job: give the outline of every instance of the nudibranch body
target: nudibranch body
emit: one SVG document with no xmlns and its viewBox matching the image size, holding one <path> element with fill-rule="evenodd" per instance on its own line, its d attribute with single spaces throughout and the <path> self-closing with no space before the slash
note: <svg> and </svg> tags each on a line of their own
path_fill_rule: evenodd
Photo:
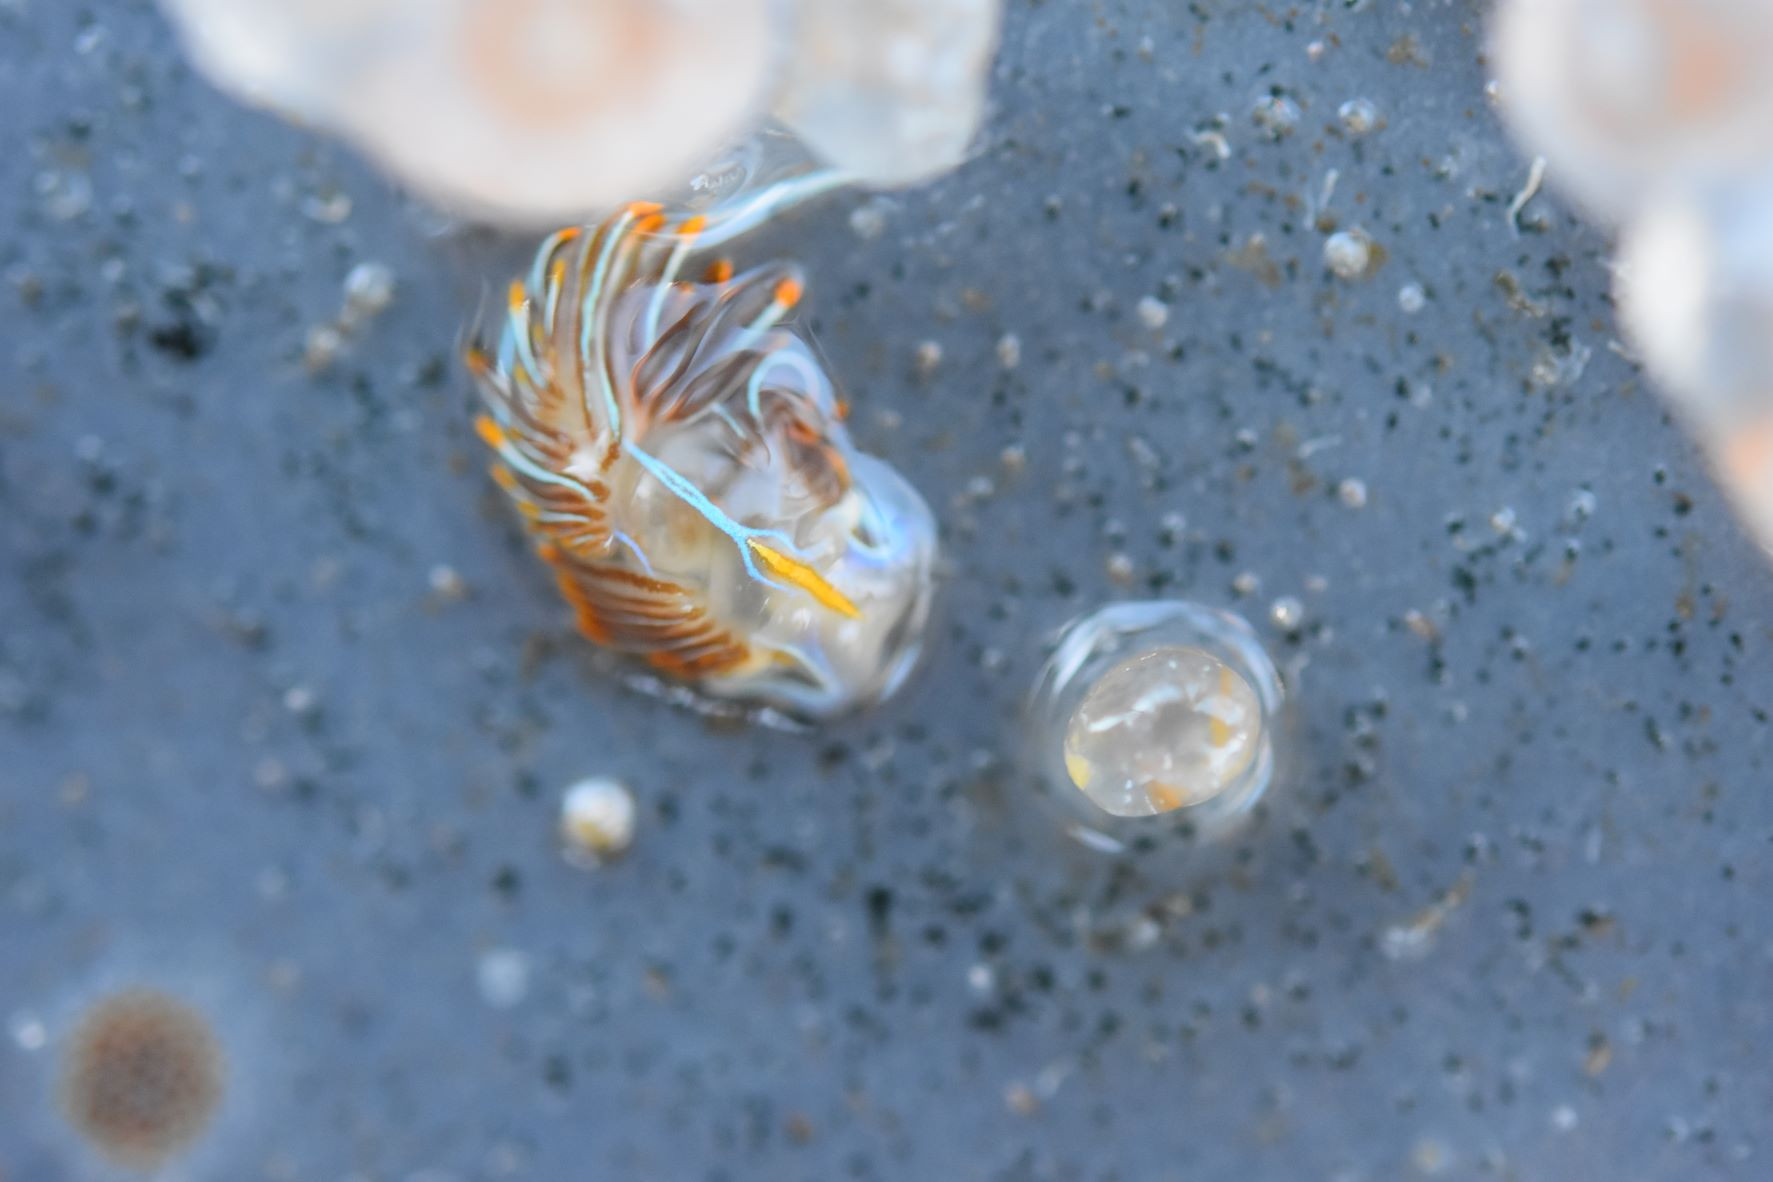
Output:
<svg viewBox="0 0 1773 1182">
<path fill-rule="evenodd" d="M 693 257 L 736 236 L 780 193 L 702 215 L 671 215 L 654 204 L 632 204 L 596 228 L 562 230 L 544 241 L 526 281 L 512 284 L 497 346 L 467 354 L 487 405 L 476 429 L 497 456 L 493 475 L 515 503 L 586 637 L 720 697 L 773 706 L 806 718 L 826 718 L 880 699 L 897 687 L 915 660 L 929 607 L 936 528 L 923 500 L 888 464 L 856 451 L 842 423 L 845 409 L 818 355 L 790 321 L 805 288 L 795 265 L 773 262 L 737 275 L 723 258 L 684 278 Z"/>
</svg>

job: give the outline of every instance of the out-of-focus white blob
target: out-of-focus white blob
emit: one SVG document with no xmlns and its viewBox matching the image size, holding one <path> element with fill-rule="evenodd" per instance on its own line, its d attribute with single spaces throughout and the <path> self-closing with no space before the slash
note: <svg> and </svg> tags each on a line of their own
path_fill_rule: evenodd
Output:
<svg viewBox="0 0 1773 1182">
<path fill-rule="evenodd" d="M 679 180 L 724 140 L 737 135 L 767 104 L 773 46 L 771 0 L 162 0 L 179 23 L 194 59 L 219 84 L 245 99 L 350 138 L 408 183 L 444 203 L 513 222 L 568 220 Z"/>
<path fill-rule="evenodd" d="M 1724 485 L 1763 545 L 1773 550 L 1773 212 L 1773 179 L 1704 195 L 1693 194 L 1662 201 L 1640 213 L 1626 231 L 1618 264 L 1618 295 L 1623 325 L 1652 373 L 1690 427 L 1707 446 Z"/>
<path fill-rule="evenodd" d="M 996 43 L 1001 0 L 799 0 L 784 62 L 785 76 L 775 109 L 820 155 L 867 184 L 891 186 L 915 183 L 952 168 L 963 160 L 984 111 L 987 74 Z"/>
<path fill-rule="evenodd" d="M 860 182 L 888 186 L 918 182 L 960 163 L 980 122 L 1002 0 L 161 0 L 179 25 L 193 58 L 214 81 L 242 98 L 350 139 L 417 190 L 463 211 L 526 224 L 575 220 L 680 182 L 721 147 L 746 133 L 771 106 L 824 158 Z"/>
<path fill-rule="evenodd" d="M 1773 156 L 1773 71 L 1766 66 L 1773 51 L 1773 0 L 1504 0 L 1496 15 L 1496 53 L 1505 109 L 1531 147 L 1551 158 L 1553 178 L 1599 217 L 1621 223 L 1655 196 L 1676 189 L 1703 189 L 1756 170 Z"/>
</svg>

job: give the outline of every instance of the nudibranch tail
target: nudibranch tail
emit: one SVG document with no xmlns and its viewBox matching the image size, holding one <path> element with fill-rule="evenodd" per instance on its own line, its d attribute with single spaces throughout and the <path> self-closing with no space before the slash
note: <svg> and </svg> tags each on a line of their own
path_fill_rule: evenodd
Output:
<svg viewBox="0 0 1773 1182">
<path fill-rule="evenodd" d="M 724 258 L 693 274 L 693 256 L 725 245 L 768 210 L 794 198 L 796 180 L 779 192 L 686 216 L 643 202 L 624 207 L 597 229 L 565 229 L 545 239 L 524 280 L 507 291 L 495 347 L 471 346 L 465 357 L 487 406 L 474 429 L 495 456 L 494 479 L 515 505 L 587 638 L 725 695 L 764 701 L 813 716 L 835 713 L 889 693 L 911 665 L 928 607 L 935 528 L 921 499 L 885 464 L 861 461 L 843 428 L 843 401 L 793 317 L 807 289 L 803 272 L 791 263 L 765 264 L 739 274 Z"/>
</svg>

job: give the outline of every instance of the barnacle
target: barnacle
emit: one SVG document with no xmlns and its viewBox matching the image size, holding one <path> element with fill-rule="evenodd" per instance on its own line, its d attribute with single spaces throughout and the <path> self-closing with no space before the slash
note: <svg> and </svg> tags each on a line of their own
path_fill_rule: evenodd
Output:
<svg viewBox="0 0 1773 1182">
<path fill-rule="evenodd" d="M 712 693 L 820 719 L 877 700 L 895 689 L 915 659 L 929 606 L 936 531 L 924 501 L 889 465 L 856 451 L 843 427 L 844 406 L 810 341 L 791 322 L 806 281 L 796 265 L 772 262 L 739 274 L 718 258 L 687 279 L 694 257 L 729 240 L 769 210 L 821 182 L 791 178 L 702 214 L 668 213 L 655 204 L 631 204 L 597 228 L 561 230 L 544 241 L 526 281 L 511 285 L 496 345 L 467 354 L 486 403 L 477 431 L 495 454 L 494 477 L 514 501 L 586 637 Z"/>
</svg>

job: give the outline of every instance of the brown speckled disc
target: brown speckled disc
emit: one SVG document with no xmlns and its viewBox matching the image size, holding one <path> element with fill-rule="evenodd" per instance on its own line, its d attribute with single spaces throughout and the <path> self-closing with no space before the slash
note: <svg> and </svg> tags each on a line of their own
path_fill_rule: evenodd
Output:
<svg viewBox="0 0 1773 1182">
<path fill-rule="evenodd" d="M 202 1016 L 181 1002 L 158 992 L 132 989 L 101 1001 L 85 1015 L 72 1035 L 65 1054 L 61 1096 L 68 1121 L 108 1159 L 135 1167 L 155 1167 L 188 1146 L 207 1128 L 219 1105 L 224 1091 L 224 1062 L 219 1044 Z"/>
</svg>

